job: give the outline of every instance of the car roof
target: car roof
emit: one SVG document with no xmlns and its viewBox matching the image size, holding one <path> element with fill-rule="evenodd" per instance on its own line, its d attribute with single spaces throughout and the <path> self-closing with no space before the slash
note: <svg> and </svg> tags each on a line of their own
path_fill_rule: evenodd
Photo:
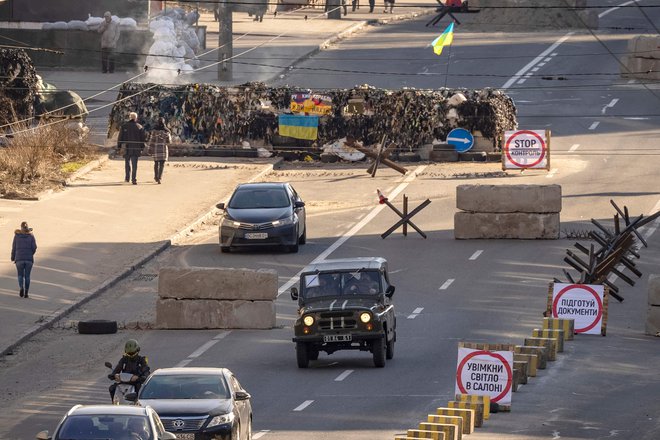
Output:
<svg viewBox="0 0 660 440">
<path fill-rule="evenodd" d="M 278 189 L 287 187 L 288 183 L 278 182 L 258 182 L 254 183 L 247 183 L 239 184 L 236 188 L 236 190 L 257 189 Z"/>
<path fill-rule="evenodd" d="M 76 405 L 66 414 L 70 416 L 75 415 L 134 415 L 147 416 L 147 408 L 131 405 Z"/>
<path fill-rule="evenodd" d="M 171 368 L 160 368 L 152 372 L 151 376 L 158 375 L 181 375 L 185 374 L 190 375 L 224 375 L 229 371 L 225 368 L 203 367 L 173 367 Z"/>
<path fill-rule="evenodd" d="M 387 261 L 381 257 L 356 257 L 354 258 L 332 259 L 327 259 L 320 262 L 310 264 L 305 267 L 302 272 L 304 273 L 320 271 L 346 270 L 369 269 L 379 269 L 387 266 Z"/>
</svg>

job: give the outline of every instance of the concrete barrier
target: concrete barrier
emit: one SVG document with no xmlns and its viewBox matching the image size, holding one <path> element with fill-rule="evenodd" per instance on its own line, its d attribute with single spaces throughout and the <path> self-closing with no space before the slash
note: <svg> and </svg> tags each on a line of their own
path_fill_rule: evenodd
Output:
<svg viewBox="0 0 660 440">
<path fill-rule="evenodd" d="M 538 214 L 526 213 L 486 213 L 456 212 L 454 219 L 454 234 L 456 239 L 558 239 L 560 235 L 560 218 L 559 213 Z"/>
<path fill-rule="evenodd" d="M 546 347 L 542 346 L 516 346 L 513 353 L 524 354 L 531 354 L 537 356 L 537 369 L 545 369 L 547 365 L 548 356 Z"/>
<path fill-rule="evenodd" d="M 533 337 L 547 338 L 551 338 L 555 339 L 557 346 L 557 352 L 564 352 L 564 331 L 561 329 L 535 329 L 531 332 Z"/>
<path fill-rule="evenodd" d="M 638 35 L 628 41 L 627 51 L 629 55 L 624 56 L 621 61 L 620 70 L 622 78 L 630 78 L 654 80 L 660 80 L 660 36 L 656 35 Z"/>
<path fill-rule="evenodd" d="M 490 395 L 482 395 L 460 394 L 455 394 L 455 400 L 460 402 L 464 402 L 475 403 L 483 404 L 483 416 L 484 420 L 488 420 L 490 417 Z"/>
<path fill-rule="evenodd" d="M 460 416 L 463 420 L 463 434 L 470 434 L 474 432 L 475 424 L 475 420 L 476 414 L 475 410 L 467 408 L 456 408 L 440 407 L 436 409 L 436 414 L 440 416 Z M 430 415 L 427 417 L 431 417 L 434 415 Z"/>
<path fill-rule="evenodd" d="M 524 343 L 525 346 L 542 346 L 546 348 L 547 360 L 550 361 L 555 361 L 557 357 L 557 343 L 555 339 L 551 338 L 543 338 L 534 337 L 530 338 L 525 338 Z"/>
<path fill-rule="evenodd" d="M 463 211 L 483 213 L 560 213 L 562 206 L 561 185 L 529 185 L 458 185 L 456 192 L 456 207 Z"/>
<path fill-rule="evenodd" d="M 172 329 L 223 329 L 227 328 L 244 329 L 269 329 L 274 327 L 276 322 L 275 306 L 274 302 L 277 296 L 277 272 L 273 270 L 261 270 L 222 268 L 177 268 L 167 267 L 159 271 L 159 298 L 156 305 L 156 324 L 159 328 Z"/>
<path fill-rule="evenodd" d="M 457 426 L 458 431 L 459 431 L 463 434 L 470 434 L 470 432 L 466 432 L 466 427 L 464 427 L 464 421 L 462 417 L 458 416 L 433 415 L 432 415 L 427 415 L 427 422 L 431 423 L 452 424 Z"/>
<path fill-rule="evenodd" d="M 419 425 L 419 431 L 427 431 L 439 433 L 444 433 L 444 438 L 447 440 L 462 440 L 462 432 L 458 430 L 457 426 L 453 424 L 432 423 L 428 422 L 421 422 Z M 408 435 L 412 432 L 409 430 Z"/>
<path fill-rule="evenodd" d="M 538 356 L 534 354 L 514 353 L 514 362 L 527 362 L 527 372 L 528 376 L 533 377 L 537 376 L 538 360 Z"/>
<path fill-rule="evenodd" d="M 484 419 L 484 407 L 483 403 L 477 403 L 457 401 L 448 401 L 448 408 L 453 409 L 469 409 L 474 411 L 474 427 L 482 427 Z"/>
<path fill-rule="evenodd" d="M 563 329 L 564 340 L 574 340 L 574 319 L 555 318 L 551 318 L 547 317 L 543 319 L 543 329 Z"/>
</svg>

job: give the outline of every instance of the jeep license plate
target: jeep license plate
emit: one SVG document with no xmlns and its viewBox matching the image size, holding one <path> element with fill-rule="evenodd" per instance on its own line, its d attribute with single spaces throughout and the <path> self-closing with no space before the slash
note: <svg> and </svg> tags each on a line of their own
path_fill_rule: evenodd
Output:
<svg viewBox="0 0 660 440">
<path fill-rule="evenodd" d="M 264 239 L 268 238 L 268 233 L 264 232 L 252 233 L 249 232 L 244 234 L 245 239 Z"/>
<path fill-rule="evenodd" d="M 352 341 L 352 335 L 350 334 L 342 334 L 338 335 L 327 335 L 323 337 L 324 342 L 348 342 Z"/>
</svg>

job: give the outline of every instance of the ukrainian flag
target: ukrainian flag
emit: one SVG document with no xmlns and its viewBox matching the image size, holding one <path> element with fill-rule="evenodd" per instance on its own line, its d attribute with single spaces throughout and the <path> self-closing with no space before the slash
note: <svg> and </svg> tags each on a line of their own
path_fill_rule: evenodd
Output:
<svg viewBox="0 0 660 440">
<path fill-rule="evenodd" d="M 452 21 L 447 27 L 441 35 L 434 40 L 431 44 L 433 48 L 436 55 L 441 55 L 443 47 L 451 45 L 453 41 L 453 30 L 454 24 Z"/>
<path fill-rule="evenodd" d="M 318 136 L 319 117 L 317 116 L 294 115 L 288 114 L 279 114 L 279 135 L 299 139 L 316 140 Z"/>
</svg>

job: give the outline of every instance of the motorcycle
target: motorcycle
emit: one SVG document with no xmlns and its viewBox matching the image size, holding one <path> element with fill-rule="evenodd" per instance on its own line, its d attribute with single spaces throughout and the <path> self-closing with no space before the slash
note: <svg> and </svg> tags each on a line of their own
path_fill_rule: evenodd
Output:
<svg viewBox="0 0 660 440">
<path fill-rule="evenodd" d="M 122 373 L 124 372 L 118 374 L 119 377 L 114 376 L 113 374 L 109 374 L 107 378 L 117 383 L 117 385 L 112 402 L 113 405 L 134 405 L 136 404 L 134 399 L 136 392 L 134 384 L 130 382 L 134 374 L 128 373 Z M 112 364 L 109 362 L 105 362 L 105 366 L 113 370 Z"/>
</svg>

